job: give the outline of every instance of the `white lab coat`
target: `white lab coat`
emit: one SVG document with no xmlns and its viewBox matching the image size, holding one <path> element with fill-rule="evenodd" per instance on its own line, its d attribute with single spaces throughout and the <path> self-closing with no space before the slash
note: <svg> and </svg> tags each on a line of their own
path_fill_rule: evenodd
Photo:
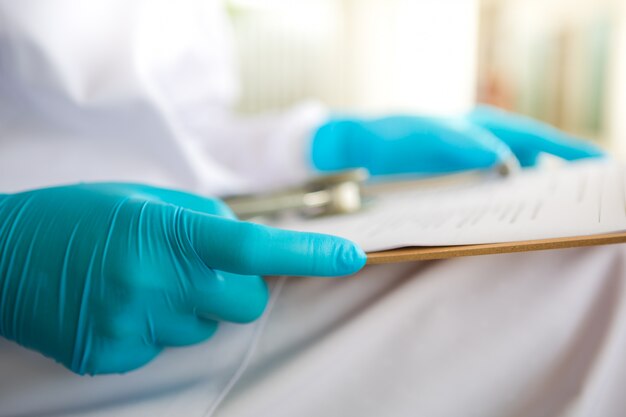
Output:
<svg viewBox="0 0 626 417">
<path fill-rule="evenodd" d="M 252 118 L 238 118 L 229 110 L 236 93 L 235 71 L 232 61 L 228 30 L 220 1 L 184 0 L 180 1 L 98 0 L 83 2 L 77 0 L 21 1 L 0 0 L 0 137 L 2 141 L 2 163 L 0 167 L 0 190 L 7 191 L 80 180 L 112 180 L 139 181 L 179 187 L 207 194 L 248 191 L 298 181 L 310 174 L 307 145 L 313 128 L 323 120 L 324 111 L 314 104 L 303 104 L 286 113 Z"/>
<path fill-rule="evenodd" d="M 79 377 L 42 356 L 4 340 L 0 341 L 0 416 L 62 415 L 239 416 L 522 416 L 621 416 L 626 407 L 621 388 L 626 380 L 626 321 L 624 251 L 620 248 L 598 248 L 368 268 L 350 279 L 272 279 L 273 295 L 266 315 L 253 325 L 223 325 L 213 339 L 198 346 L 168 350 L 149 365 L 127 375 Z M 75 181 L 134 181 L 177 187 L 206 194 L 248 191 L 301 180 L 312 172 L 306 156 L 312 131 L 324 120 L 325 111 L 316 105 L 304 105 L 285 113 L 242 120 L 228 110 L 236 91 L 227 30 L 217 0 L 119 0 L 0 0 L 0 193 Z"/>
</svg>

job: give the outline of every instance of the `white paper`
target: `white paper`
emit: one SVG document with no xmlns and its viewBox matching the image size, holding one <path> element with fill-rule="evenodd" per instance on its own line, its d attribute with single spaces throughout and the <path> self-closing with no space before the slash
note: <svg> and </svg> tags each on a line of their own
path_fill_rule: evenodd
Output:
<svg viewBox="0 0 626 417">
<path fill-rule="evenodd" d="M 626 231 L 626 207 L 625 170 L 622 165 L 608 162 L 583 162 L 565 165 L 555 169 L 525 171 L 513 177 L 458 188 L 452 187 L 436 190 L 419 190 L 382 196 L 368 209 L 356 214 L 309 220 L 294 220 L 278 223 L 277 226 L 294 230 L 333 234 L 355 241 L 367 251 L 376 251 L 411 246 L 439 246 L 492 243 L 579 236 Z"/>
</svg>

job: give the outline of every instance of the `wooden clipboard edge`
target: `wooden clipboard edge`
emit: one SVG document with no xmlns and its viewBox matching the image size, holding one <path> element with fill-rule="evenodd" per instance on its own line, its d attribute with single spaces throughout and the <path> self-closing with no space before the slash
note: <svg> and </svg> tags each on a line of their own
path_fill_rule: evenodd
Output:
<svg viewBox="0 0 626 417">
<path fill-rule="evenodd" d="M 444 259 L 460 257 L 510 253 L 582 247 L 626 243 L 626 232 L 606 234 L 537 240 L 511 242 L 488 244 L 430 247 L 413 247 L 401 248 L 387 251 L 373 252 L 367 254 L 367 264 L 370 265 Z"/>
</svg>

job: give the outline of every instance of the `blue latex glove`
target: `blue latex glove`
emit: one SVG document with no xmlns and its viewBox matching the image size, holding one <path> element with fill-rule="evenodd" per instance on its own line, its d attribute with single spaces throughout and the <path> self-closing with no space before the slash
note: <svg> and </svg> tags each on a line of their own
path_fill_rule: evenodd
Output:
<svg viewBox="0 0 626 417">
<path fill-rule="evenodd" d="M 588 141 L 577 139 L 549 125 L 524 116 L 514 114 L 488 106 L 479 106 L 465 118 L 470 122 L 487 130 L 508 145 L 523 167 L 535 166 L 538 156 L 542 153 L 548 153 L 570 161 L 604 156 L 603 152 Z"/>
<path fill-rule="evenodd" d="M 268 290 L 260 275 L 270 274 L 336 276 L 354 273 L 365 264 L 365 253 L 351 242 L 332 236 L 291 232 L 234 220 L 232 214 L 221 202 L 185 193 L 139 185 L 117 184 L 86 184 L 38 190 L 0 197 L 0 335 L 53 358 L 78 374 L 118 373 L 138 368 L 152 359 L 165 347 L 194 344 L 208 339 L 215 331 L 219 321 L 248 322 L 262 315 L 268 297 Z"/>
<path fill-rule="evenodd" d="M 314 137 L 312 148 L 312 163 L 320 171 L 331 171 L 361 167 L 367 168 L 372 175 L 407 173 L 435 174 L 491 167 L 504 162 L 515 156 L 524 167 L 535 164 L 539 153 L 546 152 L 570 160 L 604 155 L 600 150 L 587 142 L 574 139 L 547 125 L 524 117 L 487 107 L 479 107 L 467 116 L 460 118 L 442 118 L 407 116 L 396 116 L 370 120 L 355 118 L 341 118 L 332 120 L 319 128 Z"/>
</svg>

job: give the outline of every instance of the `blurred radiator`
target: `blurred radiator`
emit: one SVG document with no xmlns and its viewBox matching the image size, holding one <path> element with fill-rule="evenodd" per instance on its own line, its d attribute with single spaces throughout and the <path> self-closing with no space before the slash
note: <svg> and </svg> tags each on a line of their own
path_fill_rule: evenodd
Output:
<svg viewBox="0 0 626 417">
<path fill-rule="evenodd" d="M 251 1 L 233 1 L 232 14 L 238 48 L 242 88 L 239 109 L 245 112 L 255 112 L 286 107 L 297 101 L 310 98 L 320 99 L 334 109 L 369 112 L 403 111 L 437 113 L 459 112 L 468 108 L 473 104 L 476 79 L 477 5 L 475 0 L 286 0 Z"/>
</svg>

